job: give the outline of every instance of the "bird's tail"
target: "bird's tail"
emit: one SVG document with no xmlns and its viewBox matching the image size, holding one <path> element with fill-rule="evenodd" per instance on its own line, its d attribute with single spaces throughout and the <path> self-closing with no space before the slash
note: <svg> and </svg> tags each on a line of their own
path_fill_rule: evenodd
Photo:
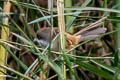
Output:
<svg viewBox="0 0 120 80">
<path fill-rule="evenodd" d="M 95 29 L 89 30 L 79 34 L 80 36 L 81 34 L 80 38 L 80 42 L 86 40 L 94 38 L 100 35 L 105 33 L 107 29 L 105 28 L 100 28 L 100 27 Z"/>
</svg>

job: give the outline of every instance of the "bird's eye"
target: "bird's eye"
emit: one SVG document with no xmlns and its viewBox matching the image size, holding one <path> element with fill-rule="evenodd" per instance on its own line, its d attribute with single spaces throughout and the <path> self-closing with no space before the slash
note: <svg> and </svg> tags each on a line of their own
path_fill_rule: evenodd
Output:
<svg viewBox="0 0 120 80">
<path fill-rule="evenodd" d="M 43 38 L 38 34 L 36 35 L 38 39 L 39 39 Z"/>
</svg>

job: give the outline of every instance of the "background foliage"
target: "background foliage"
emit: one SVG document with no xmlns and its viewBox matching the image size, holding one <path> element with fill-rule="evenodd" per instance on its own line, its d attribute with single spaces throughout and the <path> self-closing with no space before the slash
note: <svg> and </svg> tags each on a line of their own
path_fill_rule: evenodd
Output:
<svg viewBox="0 0 120 80">
<path fill-rule="evenodd" d="M 12 6 L 8 8 L 10 8 L 10 12 L 4 12 L 4 2 L 7 2 L 7 0 L 0 0 L 0 32 L 1 36 L 0 43 L 5 49 L 8 55 L 7 54 L 5 58 L 6 60 L 5 61 L 1 60 L 0 61 L 4 63 L 4 65 L 0 64 L 1 68 L 6 70 L 6 72 L 2 71 L 3 72 L 0 76 L 2 80 L 2 77 L 4 77 L 8 80 L 20 79 L 37 80 L 64 80 L 63 77 L 66 77 L 66 80 L 118 80 L 120 79 L 119 56 L 119 49 L 120 43 L 119 39 L 120 39 L 119 35 L 120 31 L 119 20 L 120 22 L 119 16 L 120 12 L 119 7 L 120 5 L 118 0 L 67 0 L 64 2 L 65 6 L 64 8 L 65 24 L 66 31 L 71 33 L 72 34 L 84 28 L 93 23 L 106 16 L 108 16 L 107 18 L 102 25 L 102 27 L 106 27 L 108 31 L 104 34 L 96 38 L 79 43 L 78 45 L 73 48 L 72 48 L 70 52 L 65 52 L 65 54 L 60 53 L 62 52 L 55 52 L 50 50 L 52 49 L 49 49 L 49 45 L 44 49 L 39 46 L 35 45 L 33 41 L 35 36 L 35 33 L 40 29 L 44 27 L 57 27 L 58 25 L 58 21 L 57 17 L 58 17 L 57 9 L 58 5 L 56 0 L 9 0 L 9 1 Z M 9 32 L 9 36 L 7 36 L 8 40 L 3 40 L 2 37 L 2 26 L 9 29 L 10 30 L 5 32 L 8 34 Z M 5 14 L 9 15 L 9 20 L 8 24 L 3 23 L 3 18 Z M 65 72 L 66 70 L 66 75 L 62 74 L 63 70 L 62 65 L 64 65 L 64 63 L 66 67 Z M 54 55 L 52 54 L 57 54 L 58 56 L 57 58 L 53 59 L 50 57 Z M 1 49 L 0 53 L 1 55 L 3 51 Z"/>
</svg>

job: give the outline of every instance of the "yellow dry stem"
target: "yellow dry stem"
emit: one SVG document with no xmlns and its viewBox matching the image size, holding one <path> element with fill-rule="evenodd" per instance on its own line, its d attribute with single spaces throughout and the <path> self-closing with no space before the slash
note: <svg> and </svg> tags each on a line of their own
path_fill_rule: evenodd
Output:
<svg viewBox="0 0 120 80">
<path fill-rule="evenodd" d="M 64 16 L 62 16 L 64 13 L 64 0 L 57 0 L 57 4 L 58 18 L 58 24 L 60 35 L 60 40 L 61 50 L 63 50 L 59 52 L 62 52 L 64 55 L 65 49 L 65 35 L 64 37 L 65 33 L 65 25 Z M 64 65 L 65 63 L 62 65 L 62 74 L 64 74 L 64 78 L 61 80 L 66 80 L 66 66 Z M 62 59 L 63 59 L 63 58 L 62 57 Z"/>
<path fill-rule="evenodd" d="M 6 52 L 5 48 L 1 45 L 0 46 L 0 63 L 1 65 L 5 65 L 6 61 Z M 1 40 L 7 40 L 8 38 L 8 33 L 9 29 L 6 27 L 2 25 L 1 38 Z M 4 2 L 3 12 L 9 13 L 10 12 L 10 8 L 11 6 L 10 2 Z M 3 15 L 2 24 L 7 25 L 8 25 L 8 16 L 10 15 Z M 3 74 L 7 71 L 5 69 L 1 68 L 0 69 L 0 75 L 5 75 Z M 4 80 L 7 78 L 3 77 L 0 77 L 0 80 Z"/>
</svg>

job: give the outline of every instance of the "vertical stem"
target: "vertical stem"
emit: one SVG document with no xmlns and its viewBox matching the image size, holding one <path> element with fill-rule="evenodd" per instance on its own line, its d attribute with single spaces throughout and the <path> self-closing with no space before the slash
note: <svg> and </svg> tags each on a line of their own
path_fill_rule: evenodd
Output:
<svg viewBox="0 0 120 80">
<path fill-rule="evenodd" d="M 104 0 L 104 8 L 107 8 L 107 0 Z"/>
<path fill-rule="evenodd" d="M 72 0 L 65 0 L 65 7 L 71 7 L 72 5 Z M 68 32 L 73 33 L 74 31 L 73 26 L 71 26 L 68 31 Z M 73 17 L 70 16 L 66 16 L 66 22 L 67 22 Z M 67 10 L 66 13 L 71 13 L 73 11 Z"/>
<path fill-rule="evenodd" d="M 11 4 L 9 1 L 6 1 L 4 2 L 4 6 L 3 6 L 3 12 L 5 12 L 8 13 L 8 15 L 3 15 L 2 24 L 4 24 L 4 25 L 8 25 L 8 17 L 9 17 L 9 12 L 10 12 Z M 6 51 L 5 48 L 2 45 L 0 45 L 0 63 L 1 65 L 5 65 L 6 62 Z M 9 32 L 9 29 L 7 27 L 2 25 L 2 31 L 1 31 L 1 40 L 7 40 L 8 39 L 8 32 Z M 6 70 L 0 67 L 0 75 L 4 75 L 5 72 L 6 72 Z M 6 78 L 0 78 L 0 80 L 5 80 Z M 1 72 L 1 71 L 3 71 Z M 3 73 L 2 73 L 3 72 Z"/>
<path fill-rule="evenodd" d="M 116 28 L 117 32 L 115 34 L 115 48 L 118 50 L 120 50 L 119 47 L 120 49 L 120 22 L 119 22 L 117 23 L 116 24 Z M 116 0 L 116 3 L 119 4 L 120 2 L 120 0 Z M 119 11 L 120 7 L 120 6 L 118 6 L 117 8 Z M 120 16 L 120 14 L 115 15 L 118 17 Z M 119 55 L 120 57 L 120 54 Z"/>
<path fill-rule="evenodd" d="M 116 22 L 116 25 L 115 30 L 117 30 L 115 33 L 115 41 L 114 39 L 115 43 L 115 50 L 119 51 L 118 52 L 119 64 L 120 62 L 120 22 Z M 115 80 L 119 80 L 120 73 L 120 69 L 115 71 L 117 72 L 115 74 L 117 79 Z M 119 4 L 120 2 L 120 0 L 116 0 L 116 4 Z M 119 17 L 120 15 L 120 14 L 117 14 L 116 17 Z M 117 8 L 119 11 L 120 7 L 120 6 L 118 6 Z M 120 68 L 120 65 L 116 66 L 119 68 Z"/>
<path fill-rule="evenodd" d="M 60 35 L 60 43 L 61 49 L 60 47 L 60 52 L 64 54 L 65 50 L 65 35 L 64 37 L 65 31 L 65 25 L 64 16 L 61 14 L 64 14 L 64 0 L 57 0 L 57 4 L 58 18 L 58 24 Z M 64 64 L 63 63 L 62 68 L 64 76 L 63 80 L 66 80 L 66 68 Z"/>
<path fill-rule="evenodd" d="M 60 35 L 60 39 L 61 43 L 60 41 L 61 47 L 61 49 L 64 50 L 65 48 L 65 36 L 64 38 L 65 29 L 64 16 L 60 16 L 63 14 L 64 14 L 64 2 L 61 2 L 64 0 L 58 0 L 57 3 L 58 7 L 57 5 L 58 13 L 58 24 Z"/>
<path fill-rule="evenodd" d="M 115 43 L 115 50 L 117 50 L 118 54 L 119 61 L 118 65 L 120 62 L 120 22 L 116 22 L 116 26 L 114 27 L 116 31 L 117 30 L 115 33 L 115 41 L 114 39 Z M 116 70 L 115 76 L 116 78 L 116 80 L 119 80 L 120 73 L 120 69 Z M 116 0 L 116 4 L 120 4 L 120 0 Z M 120 14 L 117 14 L 116 17 L 119 17 L 120 15 Z M 117 9 L 120 10 L 120 6 L 118 6 Z M 120 65 L 116 66 L 119 68 L 120 68 Z"/>
<path fill-rule="evenodd" d="M 48 0 L 48 9 L 50 10 L 51 14 L 51 20 L 50 18 L 51 24 L 51 33 L 49 34 L 53 35 L 53 29 L 54 31 L 53 26 L 53 0 Z M 51 39 L 50 38 L 50 40 L 51 40 Z M 51 44 L 51 41 L 50 42 Z"/>
</svg>

